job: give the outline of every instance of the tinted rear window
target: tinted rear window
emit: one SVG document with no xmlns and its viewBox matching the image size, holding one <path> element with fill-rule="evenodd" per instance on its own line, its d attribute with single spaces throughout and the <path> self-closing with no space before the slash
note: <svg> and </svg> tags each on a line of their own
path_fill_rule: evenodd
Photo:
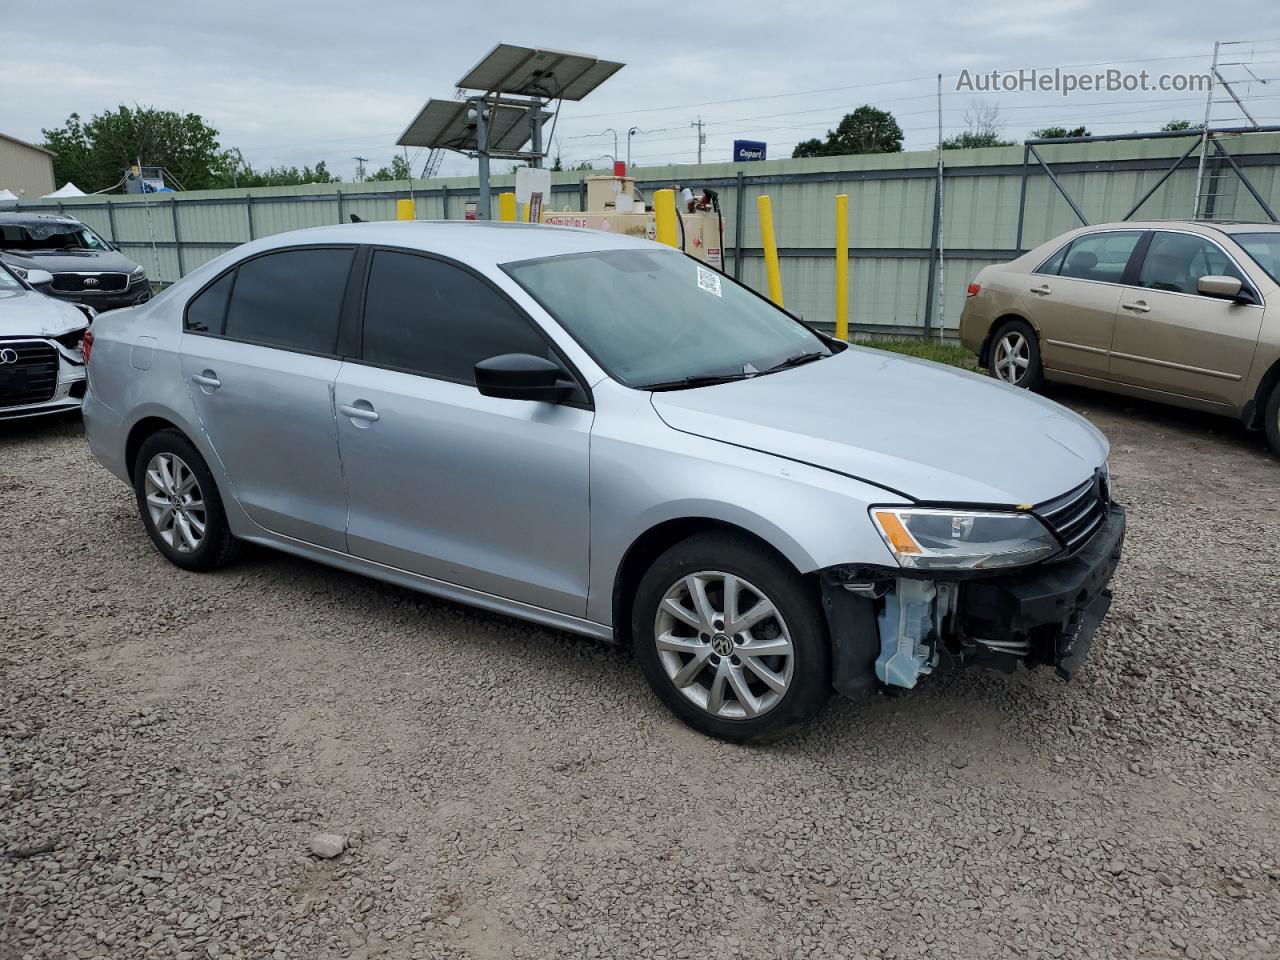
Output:
<svg viewBox="0 0 1280 960">
<path fill-rule="evenodd" d="M 220 278 L 191 300 L 186 310 L 186 329 L 196 332 L 222 333 L 228 299 L 235 273 L 231 271 Z"/>
<path fill-rule="evenodd" d="M 354 250 L 322 248 L 284 251 L 255 258 L 239 266 L 226 318 L 225 335 L 231 338 L 307 352 L 326 354 L 335 353 L 342 302 Z"/>
</svg>

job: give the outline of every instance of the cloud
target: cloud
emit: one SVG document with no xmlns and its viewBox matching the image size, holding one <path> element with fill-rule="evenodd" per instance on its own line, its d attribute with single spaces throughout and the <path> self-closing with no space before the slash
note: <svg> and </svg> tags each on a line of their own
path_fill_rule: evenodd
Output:
<svg viewBox="0 0 1280 960">
<path fill-rule="evenodd" d="M 706 157 L 725 158 L 734 135 L 769 140 L 775 155 L 787 155 L 793 142 L 825 133 L 846 111 L 869 101 L 897 114 L 911 148 L 930 148 L 935 141 L 934 74 L 1194 54 L 1200 59 L 1169 63 L 1175 69 L 1206 66 L 1212 43 L 1204 37 L 1202 10 L 1186 0 L 1124 6 L 1092 0 L 890 3 L 709 1 L 696 7 L 664 0 L 629 9 L 573 0 L 545 6 L 505 0 L 477 4 L 374 0 L 357 5 L 319 2 L 223 0 L 216 4 L 172 4 L 158 17 L 139 18 L 90 0 L 62 4 L 52 25 L 47 0 L 10 0 L 6 5 L 6 54 L 0 61 L 4 132 L 38 142 L 41 129 L 60 125 L 73 110 L 85 117 L 125 102 L 199 113 L 256 166 L 328 162 L 331 168 L 350 177 L 356 153 L 379 165 L 389 162 L 397 134 L 429 96 L 451 96 L 455 81 L 498 40 L 589 52 L 628 64 L 586 101 L 563 107 L 554 133 L 567 160 L 612 152 L 612 137 L 588 137 L 613 126 L 625 155 L 625 132 L 632 124 L 654 132 L 635 136 L 632 151 L 646 162 L 689 162 L 696 154 L 696 133 L 688 125 L 700 115 L 708 123 Z M 1175 96 L 1109 121 L 1134 95 L 1118 95 L 1106 109 L 1097 108 L 1097 132 L 1133 129 L 1198 112 L 1191 98 Z M 1014 138 L 1058 115 L 1089 112 L 1050 97 L 1022 94 L 1000 98 Z M 1214 8 L 1218 22 L 1249 22 L 1249 0 L 1225 0 Z M 944 102 L 944 131 L 959 129 L 970 95 L 953 95 Z M 456 157 L 444 171 L 467 174 L 475 165 Z"/>
</svg>

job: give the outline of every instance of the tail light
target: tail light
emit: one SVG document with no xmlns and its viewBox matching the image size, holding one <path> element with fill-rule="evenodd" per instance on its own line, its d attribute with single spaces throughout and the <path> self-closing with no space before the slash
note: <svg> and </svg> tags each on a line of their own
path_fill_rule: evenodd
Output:
<svg viewBox="0 0 1280 960">
<path fill-rule="evenodd" d="M 967 291 L 967 299 L 975 296 L 980 292 L 981 288 L 979 284 L 975 282 L 971 282 L 968 286 Z"/>
<path fill-rule="evenodd" d="M 83 336 L 81 343 L 81 348 L 84 365 L 88 365 L 94 341 L 94 335 L 92 330 L 85 330 Z"/>
</svg>

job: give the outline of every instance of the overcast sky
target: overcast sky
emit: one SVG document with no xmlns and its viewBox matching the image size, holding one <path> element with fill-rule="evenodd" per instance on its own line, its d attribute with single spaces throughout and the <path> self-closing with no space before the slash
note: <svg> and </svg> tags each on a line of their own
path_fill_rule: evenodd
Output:
<svg viewBox="0 0 1280 960">
<path fill-rule="evenodd" d="M 975 93 L 955 90 L 958 74 L 1100 63 L 1155 74 L 1207 71 L 1214 40 L 1248 39 L 1268 5 L 1257 0 L 1217 0 L 1209 17 L 1203 4 L 1180 0 L 1121 4 L 1111 0 L 886 3 L 759 0 L 697 3 L 476 2 L 233 0 L 129 7 L 92 0 L 6 0 L 0 7 L 4 53 L 0 60 L 0 131 L 34 142 L 74 111 L 85 117 L 123 103 L 199 113 L 256 167 L 326 163 L 346 180 L 354 176 L 356 155 L 368 157 L 370 169 L 389 163 L 398 135 L 428 97 L 451 97 L 454 82 L 498 41 L 589 53 L 628 64 L 589 98 L 563 106 L 554 137 L 567 163 L 614 153 L 609 127 L 618 130 L 618 152 L 625 158 L 627 129 L 639 126 L 631 151 L 636 163 L 692 162 L 698 152 L 694 120 L 708 120 L 705 160 L 728 160 L 734 137 L 767 140 L 771 156 L 788 156 L 795 142 L 824 134 L 846 112 L 865 102 L 893 111 L 906 134 L 906 149 L 930 149 L 938 141 L 934 75 L 942 72 L 944 136 L 962 130 Z M 1000 105 L 1004 136 L 1020 141 L 1033 126 L 1087 124 L 1095 134 L 1153 129 L 1174 117 L 1200 121 L 1204 95 L 1152 91 L 1143 93 L 1016 93 L 975 97 Z M 1272 23 L 1254 47 L 1226 47 L 1228 61 L 1247 60 L 1257 78 L 1280 78 L 1280 23 Z M 1241 83 L 1258 122 L 1280 122 L 1280 84 Z M 441 173 L 473 174 L 475 163 L 452 154 Z M 1214 118 L 1235 120 L 1239 114 L 1221 105 Z M 1228 75 L 1247 80 L 1243 67 L 1231 67 Z"/>
</svg>

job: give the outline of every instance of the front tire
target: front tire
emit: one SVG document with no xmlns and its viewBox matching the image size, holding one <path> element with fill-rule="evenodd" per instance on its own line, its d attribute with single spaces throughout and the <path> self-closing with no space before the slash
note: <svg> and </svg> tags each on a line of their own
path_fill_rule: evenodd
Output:
<svg viewBox="0 0 1280 960">
<path fill-rule="evenodd" d="M 1020 320 L 1010 320 L 1000 325 L 992 336 L 988 362 L 988 368 L 992 376 L 1014 386 L 1035 390 L 1042 386 L 1043 378 L 1038 337 L 1028 324 Z"/>
<path fill-rule="evenodd" d="M 151 435 L 142 444 L 134 464 L 134 486 L 139 512 L 149 536 L 162 555 L 176 566 L 193 571 L 210 571 L 229 563 L 237 553 L 240 542 L 233 537 L 213 477 L 201 455 L 184 435 L 172 428 Z"/>
<path fill-rule="evenodd" d="M 632 629 L 637 660 L 655 693 L 681 720 L 702 733 L 730 742 L 745 743 L 773 741 L 812 719 L 830 696 L 830 649 L 825 620 L 813 590 L 789 564 L 751 539 L 733 533 L 706 533 L 693 536 L 664 552 L 641 580 L 634 606 Z"/>
</svg>

